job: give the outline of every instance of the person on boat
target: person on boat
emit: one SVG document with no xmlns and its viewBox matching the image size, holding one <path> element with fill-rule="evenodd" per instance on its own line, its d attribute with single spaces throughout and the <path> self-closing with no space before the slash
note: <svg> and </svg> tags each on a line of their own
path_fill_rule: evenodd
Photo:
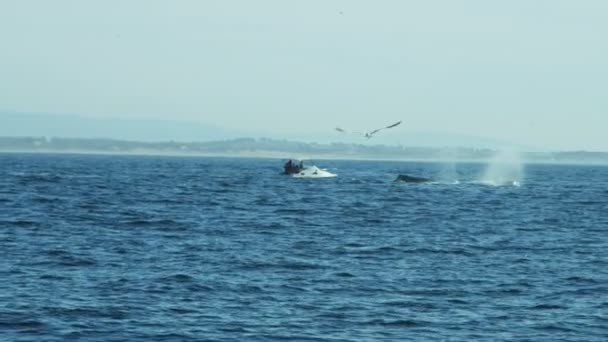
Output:
<svg viewBox="0 0 608 342">
<path fill-rule="evenodd" d="M 293 174 L 301 172 L 304 168 L 303 163 L 303 161 L 300 161 L 299 164 L 295 163 L 290 159 L 285 163 L 284 168 L 284 173 L 287 174 Z"/>
<path fill-rule="evenodd" d="M 285 171 L 285 174 L 293 174 L 298 173 L 300 172 L 302 168 L 302 164 L 299 165 L 295 163 L 290 159 L 287 162 L 284 167 Z"/>
<path fill-rule="evenodd" d="M 290 159 L 285 163 L 284 168 L 284 170 L 285 174 L 289 174 L 293 173 L 293 164 L 291 159 Z"/>
</svg>

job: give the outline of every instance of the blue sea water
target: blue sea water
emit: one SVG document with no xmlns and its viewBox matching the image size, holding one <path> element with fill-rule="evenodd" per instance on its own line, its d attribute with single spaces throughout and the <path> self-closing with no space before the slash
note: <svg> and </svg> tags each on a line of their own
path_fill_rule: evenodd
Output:
<svg viewBox="0 0 608 342">
<path fill-rule="evenodd" d="M 608 341 L 608 168 L 600 166 L 526 165 L 505 173 L 520 183 L 500 179 L 501 165 L 321 160 L 314 163 L 339 175 L 332 179 L 298 179 L 281 175 L 282 160 L 258 159 L 2 154 L 0 160 L 0 340 L 37 341 L 72 340 L 120 341 L 124 340 L 271 341 L 373 341 L 377 340 L 452 341 Z M 393 183 L 398 173 L 435 177 L 439 181 L 428 184 Z"/>
</svg>

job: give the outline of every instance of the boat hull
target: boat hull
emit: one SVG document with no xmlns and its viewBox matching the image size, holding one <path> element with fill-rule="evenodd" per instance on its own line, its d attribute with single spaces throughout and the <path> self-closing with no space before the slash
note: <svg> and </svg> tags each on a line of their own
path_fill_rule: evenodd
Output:
<svg viewBox="0 0 608 342">
<path fill-rule="evenodd" d="M 319 168 L 315 166 L 311 166 L 305 168 L 299 172 L 297 173 L 292 174 L 292 177 L 297 178 L 328 178 L 335 177 L 338 175 L 337 174 L 332 173 L 324 169 L 319 169 Z"/>
</svg>

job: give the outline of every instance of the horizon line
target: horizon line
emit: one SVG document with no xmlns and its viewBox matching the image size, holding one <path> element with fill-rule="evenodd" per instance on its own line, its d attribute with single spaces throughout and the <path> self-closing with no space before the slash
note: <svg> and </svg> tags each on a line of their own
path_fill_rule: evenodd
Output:
<svg viewBox="0 0 608 342">
<path fill-rule="evenodd" d="M 180 144 L 184 145 L 191 144 L 200 144 L 222 142 L 228 142 L 242 140 L 252 140 L 257 142 L 263 140 L 278 142 L 287 142 L 311 145 L 316 145 L 329 146 L 339 144 L 352 146 L 371 147 L 414 148 L 418 149 L 441 150 L 457 150 L 494 151 L 508 151 L 532 154 L 536 153 L 540 154 L 563 153 L 591 153 L 608 154 L 608 151 L 600 150 L 572 149 L 549 150 L 537 151 L 509 148 L 476 147 L 466 146 L 433 146 L 415 145 L 393 144 L 372 144 L 334 141 L 332 142 L 308 142 L 294 139 L 244 136 L 235 138 L 213 139 L 209 140 L 185 141 L 175 140 L 171 139 L 167 140 L 157 140 L 151 141 L 131 139 L 103 137 L 85 137 L 63 136 L 31 135 L 17 135 L 13 136 L 7 135 L 0 135 L 0 139 L 42 139 L 49 144 L 54 139 L 76 140 L 91 141 L 95 140 L 102 141 L 144 144 Z"/>
</svg>

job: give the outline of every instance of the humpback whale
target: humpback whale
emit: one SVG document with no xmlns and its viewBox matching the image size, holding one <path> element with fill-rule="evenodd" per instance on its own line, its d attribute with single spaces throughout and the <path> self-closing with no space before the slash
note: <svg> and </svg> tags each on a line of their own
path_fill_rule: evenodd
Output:
<svg viewBox="0 0 608 342">
<path fill-rule="evenodd" d="M 401 174 L 400 173 L 394 181 L 395 182 L 417 183 L 422 183 L 431 182 L 434 180 L 433 179 L 422 177 L 412 176 Z"/>
</svg>

